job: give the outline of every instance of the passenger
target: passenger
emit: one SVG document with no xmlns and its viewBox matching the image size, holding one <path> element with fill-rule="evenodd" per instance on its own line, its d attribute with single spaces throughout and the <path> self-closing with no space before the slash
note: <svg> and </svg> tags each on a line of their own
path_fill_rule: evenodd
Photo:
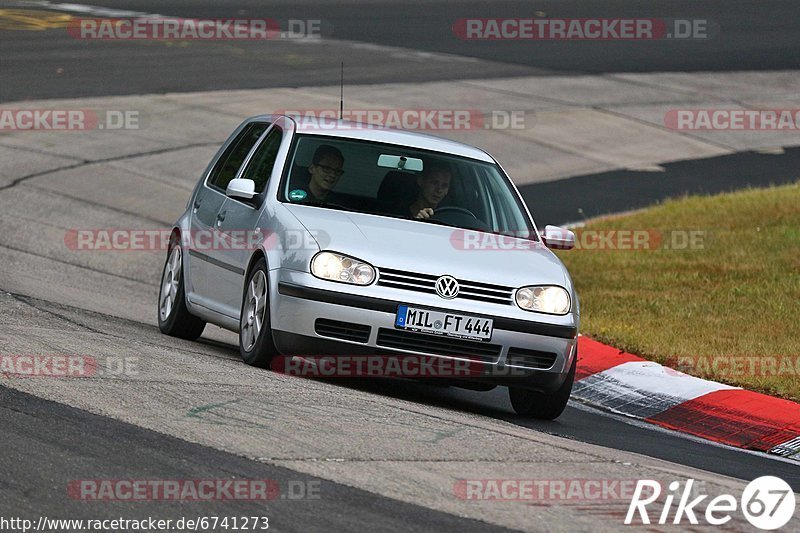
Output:
<svg viewBox="0 0 800 533">
<path fill-rule="evenodd" d="M 314 203 L 336 203 L 340 200 L 337 194 L 332 191 L 343 174 L 344 158 L 340 150 L 330 145 L 320 145 L 316 150 L 312 159 L 312 163 L 308 168 L 309 177 L 307 182 L 298 184 L 300 190 L 292 190 L 290 195 L 296 195 L 298 200 L 304 200 Z M 308 197 L 300 197 L 299 193 L 308 192 Z"/>
</svg>

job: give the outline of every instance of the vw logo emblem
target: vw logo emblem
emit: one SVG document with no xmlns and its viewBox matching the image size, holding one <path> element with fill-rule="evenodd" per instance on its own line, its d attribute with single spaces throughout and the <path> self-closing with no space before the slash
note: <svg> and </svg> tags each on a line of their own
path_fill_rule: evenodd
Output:
<svg viewBox="0 0 800 533">
<path fill-rule="evenodd" d="M 436 293 L 441 297 L 445 299 L 453 299 L 459 294 L 459 286 L 458 282 L 454 277 L 447 275 L 438 278 L 435 284 Z"/>
</svg>

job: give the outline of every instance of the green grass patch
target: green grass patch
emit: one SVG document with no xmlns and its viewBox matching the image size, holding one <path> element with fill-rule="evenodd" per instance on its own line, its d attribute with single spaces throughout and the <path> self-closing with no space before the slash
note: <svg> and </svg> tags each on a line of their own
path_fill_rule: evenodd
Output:
<svg viewBox="0 0 800 533">
<path fill-rule="evenodd" d="M 681 369 L 690 374 L 800 401 L 800 183 L 793 185 L 743 191 L 713 196 L 695 196 L 672 200 L 633 214 L 591 221 L 579 236 L 579 249 L 557 252 L 569 269 L 581 300 L 581 332 L 593 338 L 646 358 Z M 601 248 L 587 236 L 611 230 L 636 231 L 640 237 L 646 231 L 653 249 L 644 249 L 640 239 L 638 249 L 609 249 L 607 241 Z"/>
</svg>

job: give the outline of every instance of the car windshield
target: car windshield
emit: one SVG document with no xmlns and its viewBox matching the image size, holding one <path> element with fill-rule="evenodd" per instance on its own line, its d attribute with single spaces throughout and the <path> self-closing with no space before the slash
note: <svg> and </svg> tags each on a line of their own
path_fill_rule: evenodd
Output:
<svg viewBox="0 0 800 533">
<path fill-rule="evenodd" d="M 445 225 L 466 229 L 511 235 L 521 238 L 536 240 L 536 235 L 519 199 L 498 165 L 443 153 L 361 140 L 323 137 L 315 135 L 299 135 L 287 174 L 279 193 L 281 202 L 297 203 Z"/>
</svg>

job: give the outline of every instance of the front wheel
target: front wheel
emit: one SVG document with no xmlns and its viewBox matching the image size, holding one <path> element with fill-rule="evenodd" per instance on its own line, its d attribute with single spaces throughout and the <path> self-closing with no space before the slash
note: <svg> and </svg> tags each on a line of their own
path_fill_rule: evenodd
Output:
<svg viewBox="0 0 800 533">
<path fill-rule="evenodd" d="M 267 269 L 266 261 L 262 258 L 255 264 L 248 277 L 245 286 L 241 310 L 239 340 L 240 354 L 243 360 L 250 365 L 263 368 L 269 367 L 270 362 L 277 354 L 277 350 L 274 344 L 270 323 Z"/>
<path fill-rule="evenodd" d="M 190 313 L 186 307 L 184 286 L 182 272 L 182 246 L 177 242 L 173 242 L 162 274 L 158 305 L 158 323 L 160 331 L 168 335 L 189 340 L 194 340 L 200 337 L 206 325 L 204 321 Z"/>
<path fill-rule="evenodd" d="M 513 387 L 509 387 L 509 396 L 512 406 L 517 414 L 547 420 L 553 420 L 559 417 L 565 409 L 569 399 L 574 381 L 577 359 L 577 353 L 575 353 L 572 364 L 565 380 L 559 388 L 551 394 Z"/>
</svg>

